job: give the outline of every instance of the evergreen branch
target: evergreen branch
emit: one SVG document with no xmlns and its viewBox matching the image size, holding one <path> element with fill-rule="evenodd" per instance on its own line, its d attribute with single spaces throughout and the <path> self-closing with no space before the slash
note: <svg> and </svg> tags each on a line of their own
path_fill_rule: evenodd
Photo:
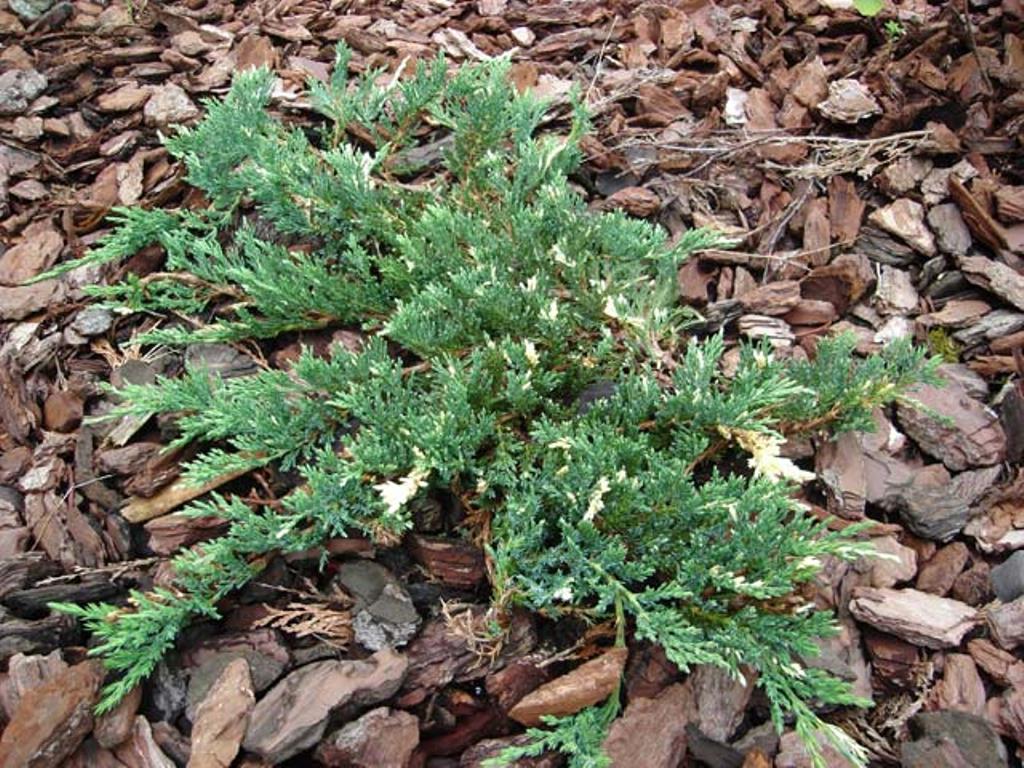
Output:
<svg viewBox="0 0 1024 768">
<path fill-rule="evenodd" d="M 390 546 L 412 527 L 412 507 L 425 495 L 463 505 L 486 550 L 495 606 L 616 621 L 617 632 L 658 643 L 681 669 L 709 663 L 735 673 L 754 667 L 778 728 L 790 717 L 805 739 L 821 728 L 855 764 L 864 756 L 815 714 L 817 707 L 862 705 L 847 685 L 801 664 L 833 628 L 833 619 L 794 596 L 829 556 L 852 560 L 866 550 L 850 533 L 831 533 L 790 497 L 813 474 L 779 455 L 783 437 L 802 432 L 872 428 L 871 409 L 894 402 L 937 365 L 908 344 L 893 343 L 880 355 L 857 359 L 853 337 L 823 338 L 809 361 L 787 360 L 764 345 L 742 344 L 734 372 L 723 373 L 726 337 L 689 338 L 692 312 L 680 305 L 675 276 L 684 258 L 723 239 L 700 229 L 671 242 L 662 228 L 615 213 L 593 212 L 568 183 L 589 120 L 575 101 L 568 136 L 543 135 L 548 106 L 511 88 L 507 58 L 448 72 L 442 59 L 418 66 L 408 79 L 372 71 L 350 80 L 347 49 L 340 47 L 331 79 L 310 85 L 312 104 L 329 121 L 321 140 L 282 125 L 267 112 L 273 79 L 265 70 L 241 73 L 224 100 L 207 103 L 207 117 L 167 141 L 211 206 L 202 212 L 122 210 L 112 233 L 83 260 L 60 265 L 54 272 L 113 261 L 155 243 L 167 253 L 163 271 L 92 291 L 122 309 L 181 318 L 145 335 L 145 343 L 263 339 L 301 328 L 360 328 L 366 340 L 357 350 L 335 347 L 322 357 L 306 351 L 288 368 L 227 380 L 197 368 L 147 386 L 125 386 L 112 416 L 173 415 L 177 445 L 197 445 L 185 474 L 195 481 L 265 465 L 297 473 L 297 488 L 266 506 L 215 494 L 188 507 L 187 513 L 226 520 L 227 532 L 176 557 L 174 587 L 132 597 L 128 607 L 54 605 L 78 617 L 100 642 L 94 650 L 121 676 L 105 690 L 103 709 L 148 675 L 193 616 L 216 616 L 217 603 L 252 578 L 274 554 L 306 550 L 327 538 L 358 533 Z M 531 743 L 502 755 L 505 760 L 555 750 L 568 754 L 573 768 L 604 765 L 600 744 L 620 705 L 617 694 L 602 705 L 529 731 Z M 423 146 L 442 147 L 439 172 L 413 182 L 394 179 Z M 709 466 L 723 455 L 742 461 Z"/>
</svg>

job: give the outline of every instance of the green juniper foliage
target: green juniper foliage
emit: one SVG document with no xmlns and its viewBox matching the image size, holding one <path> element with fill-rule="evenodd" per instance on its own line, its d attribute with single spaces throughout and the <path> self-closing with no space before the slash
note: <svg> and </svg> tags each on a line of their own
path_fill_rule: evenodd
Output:
<svg viewBox="0 0 1024 768">
<path fill-rule="evenodd" d="M 700 663 L 756 671 L 777 728 L 789 720 L 808 739 L 825 725 L 814 712 L 822 706 L 860 705 L 848 685 L 799 661 L 816 652 L 815 640 L 834 631 L 833 618 L 792 596 L 820 570 L 823 557 L 855 558 L 865 546 L 814 521 L 790 495 L 809 475 L 778 454 L 784 436 L 801 432 L 871 428 L 870 409 L 893 400 L 931 369 L 920 353 L 900 344 L 859 362 L 848 337 L 822 341 L 812 362 L 779 361 L 766 346 L 746 345 L 730 378 L 723 374 L 724 339 L 690 340 L 683 331 L 694 314 L 677 303 L 676 270 L 689 253 L 719 242 L 710 232 L 692 230 L 673 243 L 659 227 L 616 213 L 593 213 L 568 182 L 588 120 L 576 103 L 568 136 L 544 134 L 547 105 L 510 87 L 505 59 L 448 73 L 442 59 L 390 82 L 378 71 L 349 82 L 347 51 L 341 47 L 331 82 L 311 84 L 311 102 L 327 121 L 314 138 L 269 116 L 273 77 L 262 69 L 240 74 L 225 100 L 207 104 L 206 119 L 166 142 L 210 205 L 202 210 L 121 210 L 115 229 L 84 261 L 107 263 L 157 243 L 167 252 L 167 271 L 92 290 L 115 307 L 174 318 L 144 336 L 144 342 L 170 344 L 267 338 L 294 330 L 347 326 L 366 334 L 361 350 L 303 355 L 292 367 L 225 381 L 197 368 L 150 386 L 125 386 L 116 415 L 176 414 L 180 442 L 205 447 L 186 471 L 195 482 L 270 464 L 300 474 L 301 484 L 271 509 L 214 494 L 188 511 L 229 521 L 229 533 L 178 556 L 173 587 L 133 596 L 130 605 L 59 606 L 80 618 L 100 641 L 95 650 L 119 676 L 107 688 L 99 709 L 108 710 L 173 647 L 178 631 L 197 616 L 217 617 L 216 603 L 249 580 L 272 553 L 304 550 L 334 536 L 367 534 L 385 545 L 411 528 L 410 502 L 427 495 L 457 498 L 488 554 L 497 623 L 514 606 L 617 623 L 618 633 L 657 643 L 684 671 Z M 600 743 L 619 706 L 618 694 L 603 705 L 532 731 L 536 741 L 521 751 L 563 750 L 574 767 L 603 765 Z M 855 760 L 863 759 L 854 743 L 832 728 L 832 741 Z M 440 152 L 440 169 L 422 174 L 431 152 Z"/>
</svg>

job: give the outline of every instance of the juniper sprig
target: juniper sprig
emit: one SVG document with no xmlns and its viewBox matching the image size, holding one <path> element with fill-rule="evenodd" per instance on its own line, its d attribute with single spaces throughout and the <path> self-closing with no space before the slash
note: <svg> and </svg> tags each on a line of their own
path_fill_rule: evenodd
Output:
<svg viewBox="0 0 1024 768">
<path fill-rule="evenodd" d="M 288 331 L 345 327 L 363 334 L 363 346 L 318 356 L 308 349 L 291 367 L 224 381 L 199 368 L 148 386 L 125 386 L 115 415 L 175 414 L 179 443 L 202 447 L 186 474 L 199 483 L 229 472 L 270 465 L 297 472 L 302 481 L 272 509 L 218 494 L 191 505 L 189 513 L 228 520 L 229 532 L 178 556 L 173 588 L 133 597 L 130 606 L 57 606 L 80 617 L 100 641 L 95 650 L 120 677 L 108 687 L 99 709 L 106 710 L 152 670 L 192 616 L 217 616 L 217 602 L 247 582 L 272 553 L 304 550 L 330 537 L 363 534 L 390 545 L 411 528 L 411 503 L 420 497 L 450 498 L 467 512 L 467 531 L 487 547 L 496 612 L 519 606 L 556 616 L 568 610 L 658 644 L 683 671 L 699 664 L 755 669 L 778 728 L 791 718 L 803 736 L 823 726 L 817 707 L 862 704 L 844 683 L 801 663 L 834 628 L 831 616 L 791 597 L 819 571 L 823 557 L 853 558 L 866 552 L 862 543 L 811 518 L 791 494 L 810 474 L 779 454 L 783 438 L 811 430 L 865 428 L 873 408 L 894 400 L 932 365 L 910 346 L 895 344 L 878 356 L 858 361 L 850 338 L 822 339 L 812 361 L 783 360 L 764 345 L 744 345 L 735 372 L 724 375 L 722 335 L 699 340 L 685 332 L 696 314 L 677 300 L 676 273 L 686 256 L 721 241 L 712 232 L 693 230 L 674 241 L 658 226 L 617 213 L 591 211 L 568 180 L 581 161 L 578 141 L 588 127 L 584 108 L 574 100 L 567 136 L 545 131 L 549 106 L 509 86 L 507 59 L 448 71 L 442 58 L 396 80 L 374 70 L 350 83 L 347 50 L 340 48 L 333 77 L 312 85 L 311 102 L 325 119 L 320 132 L 286 127 L 267 111 L 274 77 L 263 69 L 239 74 L 225 100 L 209 102 L 205 119 L 166 141 L 208 204 L 203 210 L 121 210 L 114 229 L 84 260 L 100 265 L 156 243 L 167 253 L 164 272 L 93 289 L 107 304 L 169 318 L 141 340 L 165 344 L 272 338 Z M 617 696 L 600 707 L 553 723 L 530 749 L 563 749 L 577 766 L 599 765 L 602 733 L 619 709 Z M 422 174 L 423 147 L 442 147 L 439 171 Z M 828 731 L 846 755 L 862 759 L 855 744 L 835 730 Z"/>
</svg>

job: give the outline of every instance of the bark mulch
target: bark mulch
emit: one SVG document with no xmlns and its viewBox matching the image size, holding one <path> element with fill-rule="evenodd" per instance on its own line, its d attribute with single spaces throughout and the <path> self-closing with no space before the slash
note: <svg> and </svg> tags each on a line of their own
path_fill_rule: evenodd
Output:
<svg viewBox="0 0 1024 768">
<path fill-rule="evenodd" d="M 384 552 L 361 540 L 329 541 L 330 568 L 317 573 L 318 552 L 274 560 L 260 580 L 226 603 L 223 622 L 196 625 L 151 681 L 108 716 L 90 714 L 103 674 L 73 622 L 46 609 L 49 601 L 119 600 L 158 581 L 171 554 L 220 532 L 220 520 L 189 520 L 174 513 L 195 493 L 177 481 L 186 452 L 162 452 L 166 424 L 129 420 L 83 427 L 83 418 L 111 407 L 100 383 L 147 382 L 197 356 L 226 377 L 286 363 L 300 343 L 327 343 L 329 334 L 262 347 L 208 345 L 180 351 L 141 349 L 132 339 L 152 318 L 111 314 L 84 301 L 84 284 L 160 270 L 162 255 L 147 249 L 113 270 L 84 269 L 27 287 L 22 281 L 91 247 L 114 205 L 178 205 L 189 199 L 182 169 L 160 145 L 160 133 L 201 116 L 203 99 L 224 93 L 235 71 L 266 64 L 279 76 L 273 108 L 297 124 L 313 118 L 300 93 L 307 78 L 326 76 L 337 40 L 350 44 L 356 70 L 431 57 L 441 49 L 456 63 L 511 53 L 515 83 L 560 101 L 578 83 L 595 117 L 584 170 L 576 180 L 593 205 L 659 221 L 674 235 L 693 225 L 721 228 L 741 241 L 735 250 L 705 253 L 680 269 L 679 294 L 729 339 L 768 337 L 780 355 L 804 356 L 822 334 L 852 329 L 864 354 L 908 334 L 946 358 L 947 387 L 917 392 L 919 402 L 877 414 L 878 431 L 787 447 L 819 473 L 805 500 L 840 525 L 867 518 L 881 557 L 825 569 L 814 597 L 840 616 L 842 631 L 814 662 L 852 681 L 876 706 L 867 712 L 830 715 L 866 746 L 878 766 L 999 766 L 1024 756 L 1024 537 L 1024 242 L 1024 14 L 1020 0 L 890 3 L 874 20 L 860 17 L 846 0 L 606 2 L 266 0 L 102 3 L 85 0 L 0 0 L 0 664 L 0 766 L 479 766 L 542 713 L 573 708 L 583 690 L 615 680 L 624 664 L 628 706 L 606 744 L 616 766 L 808 766 L 796 734 L 773 735 L 758 692 L 707 668 L 681 676 L 654 647 L 592 658 L 596 636 L 522 615 L 505 647 L 491 650 L 472 641 L 488 595 L 482 554 L 460 539 L 444 510 L 427 509 L 402 547 Z M 258 473 L 250 485 L 259 496 L 274 480 Z M 527 764 L 555 767 L 559 758 L 546 755 Z"/>
</svg>

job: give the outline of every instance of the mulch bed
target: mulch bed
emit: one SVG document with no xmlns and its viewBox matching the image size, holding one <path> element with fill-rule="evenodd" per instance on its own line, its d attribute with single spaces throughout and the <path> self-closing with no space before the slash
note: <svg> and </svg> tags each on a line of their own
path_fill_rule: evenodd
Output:
<svg viewBox="0 0 1024 768">
<path fill-rule="evenodd" d="M 713 226 L 737 238 L 736 249 L 704 253 L 679 271 L 679 295 L 706 318 L 698 331 L 772 340 L 779 355 L 805 355 L 822 334 L 852 329 L 864 354 L 908 334 L 946 358 L 946 385 L 878 417 L 877 433 L 788 446 L 819 473 L 805 500 L 841 525 L 868 517 L 882 558 L 825 568 L 814 599 L 839 613 L 843 631 L 815 662 L 852 681 L 876 708 L 831 717 L 865 745 L 878 765 L 997 765 L 1024 753 L 1024 553 L 1024 453 L 1024 38 L 1021 0 L 892 3 L 877 19 L 862 19 L 845 0 L 656 3 L 421 0 L 400 3 L 299 0 L 140 2 L 0 0 L 0 541 L 0 759 L 2 766 L 171 766 L 227 765 L 252 718 L 237 765 L 475 766 L 521 734 L 527 694 L 566 698 L 625 663 L 628 709 L 608 745 L 614 755 L 645 755 L 643 766 L 806 766 L 808 758 L 792 733 L 772 737 L 760 696 L 708 669 L 683 677 L 653 648 L 632 646 L 627 660 L 597 656 L 603 630 L 519 615 L 504 648 L 488 647 L 478 630 L 487 591 L 484 562 L 445 510 L 424 508 L 403 547 L 383 552 L 358 539 L 328 542 L 329 568 L 318 573 L 319 552 L 274 560 L 258 581 L 224 605 L 224 622 L 196 625 L 152 681 L 110 716 L 95 721 L 89 713 L 102 677 L 73 621 L 47 610 L 48 601 L 116 601 L 161 581 L 169 555 L 221 532 L 220 520 L 189 520 L 174 513 L 195 494 L 177 480 L 188 451 L 161 452 L 169 425 L 129 419 L 83 427 L 83 418 L 111 408 L 101 383 L 147 382 L 198 356 L 224 377 L 287 364 L 301 343 L 325 345 L 330 332 L 261 346 L 141 349 L 132 338 L 158 318 L 115 315 L 88 305 L 82 286 L 160 270 L 163 255 L 149 249 L 113 269 L 83 268 L 58 280 L 22 284 L 56 262 L 87 253 L 115 205 L 173 206 L 191 202 L 181 169 L 160 145 L 160 132 L 200 117 L 203 99 L 225 93 L 233 72 L 265 64 L 279 75 L 273 109 L 299 125 L 315 119 L 301 93 L 306 78 L 327 76 L 337 40 L 349 43 L 357 71 L 445 54 L 456 63 L 512 52 L 514 82 L 563 104 L 576 84 L 592 109 L 595 132 L 585 140 L 587 163 L 575 180 L 593 206 L 657 220 L 675 235 L 692 226 Z M 265 471 L 221 487 L 271 498 L 279 478 Z M 317 690 L 335 697 L 310 734 L 296 735 L 315 715 Z M 379 634 L 411 644 L 369 655 Z M 687 721 L 666 741 L 665 718 Z M 528 764 L 559 765 L 550 755 Z"/>
</svg>

